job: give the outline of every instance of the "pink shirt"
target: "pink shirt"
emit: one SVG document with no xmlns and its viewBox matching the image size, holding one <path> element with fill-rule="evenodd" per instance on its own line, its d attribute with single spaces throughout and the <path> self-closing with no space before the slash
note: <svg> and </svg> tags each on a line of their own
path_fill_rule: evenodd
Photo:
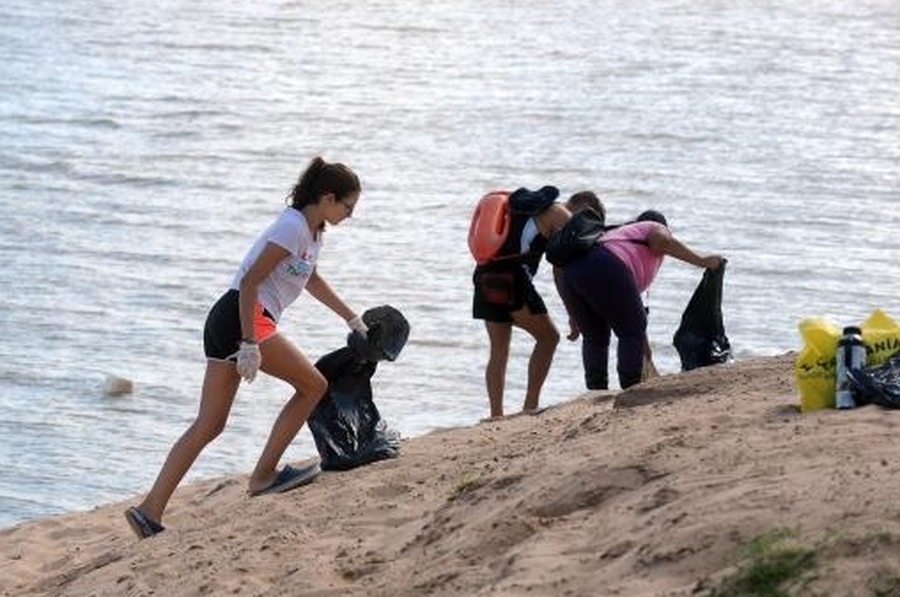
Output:
<svg viewBox="0 0 900 597">
<path fill-rule="evenodd" d="M 660 223 L 649 221 L 627 224 L 609 231 L 604 234 L 599 241 L 627 265 L 632 274 L 640 292 L 647 290 L 655 278 L 663 261 L 663 254 L 653 252 L 645 242 L 652 230 L 657 229 L 669 235 L 668 229 Z"/>
</svg>

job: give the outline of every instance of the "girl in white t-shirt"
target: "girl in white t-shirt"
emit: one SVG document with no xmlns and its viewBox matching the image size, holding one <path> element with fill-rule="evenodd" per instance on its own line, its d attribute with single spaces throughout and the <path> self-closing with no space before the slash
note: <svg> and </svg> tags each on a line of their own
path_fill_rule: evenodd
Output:
<svg viewBox="0 0 900 597">
<path fill-rule="evenodd" d="M 276 329 L 285 308 L 295 301 L 304 289 L 343 319 L 354 332 L 365 334 L 366 325 L 317 272 L 316 266 L 326 224 L 335 225 L 352 216 L 361 191 L 358 177 L 343 164 L 327 162 L 316 156 L 301 176 L 291 194 L 291 205 L 258 237 L 235 274 L 230 288 L 211 308 L 204 328 L 204 345 L 207 361 L 198 416 L 172 448 L 150 491 L 139 505 L 126 511 L 126 519 L 139 537 L 146 538 L 162 531 L 161 519 L 170 497 L 202 449 L 220 434 L 224 427 L 241 380 L 252 382 L 259 370 L 283 380 L 293 387 L 294 393 L 280 413 L 249 481 L 249 490 L 252 495 L 285 491 L 299 485 L 309 478 L 308 471 L 285 465 L 280 471 L 276 469 L 282 455 L 327 389 L 327 380 L 291 341 Z"/>
</svg>

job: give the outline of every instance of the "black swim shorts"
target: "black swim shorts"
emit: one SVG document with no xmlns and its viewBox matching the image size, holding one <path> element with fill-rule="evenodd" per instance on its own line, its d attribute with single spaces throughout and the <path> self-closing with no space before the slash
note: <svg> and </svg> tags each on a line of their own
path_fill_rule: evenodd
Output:
<svg viewBox="0 0 900 597">
<path fill-rule="evenodd" d="M 242 337 L 239 306 L 239 291 L 230 288 L 226 293 L 222 295 L 209 311 L 204 328 L 204 350 L 207 358 L 215 360 L 235 360 L 234 356 L 238 350 Z M 260 343 L 276 332 L 275 322 L 269 313 L 257 304 L 254 318 L 256 339 Z"/>
<path fill-rule="evenodd" d="M 511 314 L 527 306 L 532 314 L 546 314 L 547 310 L 545 303 L 535 288 L 531 279 L 522 267 L 496 270 L 477 268 L 473 275 L 474 294 L 473 299 L 473 318 L 492 322 L 509 323 L 513 321 Z"/>
</svg>

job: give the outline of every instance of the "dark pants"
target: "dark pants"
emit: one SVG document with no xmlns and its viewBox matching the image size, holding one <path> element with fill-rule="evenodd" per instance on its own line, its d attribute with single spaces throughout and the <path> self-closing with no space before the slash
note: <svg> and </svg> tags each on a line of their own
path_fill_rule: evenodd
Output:
<svg viewBox="0 0 900 597">
<path fill-rule="evenodd" d="M 582 356 L 587 387 L 591 389 L 606 389 L 608 385 L 608 368 L 610 333 L 614 332 L 618 340 L 617 369 L 620 385 L 624 389 L 640 381 L 643 362 L 643 347 L 647 324 L 646 312 L 633 276 L 625 263 L 599 243 L 588 255 L 567 265 L 556 278 L 557 289 L 569 312 L 579 327 L 582 337 Z"/>
</svg>

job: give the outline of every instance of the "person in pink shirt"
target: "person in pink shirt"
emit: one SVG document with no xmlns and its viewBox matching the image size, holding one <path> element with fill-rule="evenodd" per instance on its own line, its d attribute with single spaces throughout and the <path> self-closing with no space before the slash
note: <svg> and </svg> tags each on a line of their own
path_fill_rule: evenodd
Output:
<svg viewBox="0 0 900 597">
<path fill-rule="evenodd" d="M 646 212 L 636 221 L 611 229 L 602 236 L 588 254 L 565 265 L 554 277 L 558 292 L 582 336 L 582 355 L 588 389 L 608 389 L 608 350 L 612 332 L 618 339 L 617 370 L 620 387 L 624 389 L 641 381 L 644 358 L 647 323 L 647 314 L 640 295 L 652 285 L 666 255 L 696 266 L 711 269 L 719 267 L 723 258 L 719 254 L 701 255 L 673 236 L 659 212 Z"/>
</svg>

